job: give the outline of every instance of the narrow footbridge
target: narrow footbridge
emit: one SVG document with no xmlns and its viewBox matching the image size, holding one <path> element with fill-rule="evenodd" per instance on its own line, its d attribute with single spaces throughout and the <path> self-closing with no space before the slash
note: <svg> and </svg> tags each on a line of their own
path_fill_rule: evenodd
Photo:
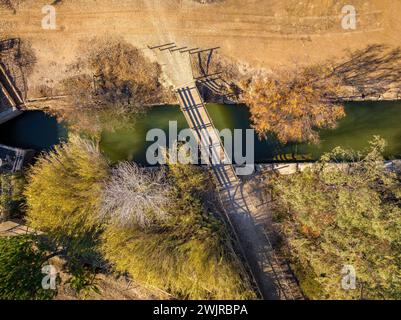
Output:
<svg viewBox="0 0 401 320">
<path fill-rule="evenodd" d="M 231 165 L 219 135 L 206 108 L 197 88 L 195 82 L 187 86 L 178 88 L 176 88 L 176 94 L 178 99 L 183 113 L 190 127 L 193 131 L 205 155 L 208 155 L 208 161 L 211 165 L 220 187 L 223 188 L 228 188 L 239 183 L 239 180 L 232 165 Z"/>
<path fill-rule="evenodd" d="M 174 88 L 181 109 L 201 148 L 202 155 L 206 155 L 203 160 L 209 164 L 213 171 L 219 191 L 219 195 L 225 211 L 227 219 L 232 228 L 238 243 L 239 249 L 247 264 L 261 296 L 265 299 L 300 299 L 301 295 L 289 272 L 285 263 L 276 258 L 274 250 L 261 222 L 253 216 L 247 205 L 248 196 L 226 152 L 219 134 L 215 127 L 197 87 L 195 78 L 192 69 L 190 55 L 206 51 L 198 48 L 179 47 L 174 43 L 167 43 L 162 45 L 148 47 L 155 53 L 157 60 L 164 68 L 167 79 Z"/>
</svg>

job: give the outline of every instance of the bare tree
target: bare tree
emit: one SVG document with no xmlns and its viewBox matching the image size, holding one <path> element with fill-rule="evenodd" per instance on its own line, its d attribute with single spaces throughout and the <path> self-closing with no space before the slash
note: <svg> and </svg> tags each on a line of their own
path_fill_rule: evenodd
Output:
<svg viewBox="0 0 401 320">
<path fill-rule="evenodd" d="M 79 58 L 72 64 L 68 66 L 67 72 L 68 76 L 60 82 L 59 90 L 68 96 L 67 105 L 51 109 L 61 120 L 69 122 L 72 128 L 91 133 L 97 133 L 104 129 L 112 130 L 116 128 L 121 128 L 123 124 L 132 123 L 136 117 L 145 112 L 152 105 L 163 102 L 168 95 L 167 90 L 162 84 L 161 77 L 161 68 L 159 64 L 152 62 L 137 48 L 119 37 L 96 37 L 90 40 L 82 41 L 79 50 Z"/>
<path fill-rule="evenodd" d="M 6 70 L 7 73 L 17 90 L 24 99 L 26 98 L 28 89 L 27 79 L 33 72 L 37 61 L 34 49 L 32 47 L 31 43 L 27 40 L 23 40 L 19 38 L 7 38 L 1 39 L 0 37 L 0 62 Z"/>
<path fill-rule="evenodd" d="M 155 170 L 154 172 L 146 171 L 133 163 L 123 162 L 113 169 L 110 181 L 106 184 L 103 196 L 103 201 L 101 211 L 102 217 L 116 219 L 117 222 L 123 225 L 135 224 L 143 228 L 151 225 L 155 222 L 164 220 L 167 216 L 167 208 L 169 200 L 170 185 L 165 181 L 163 171 L 159 170 Z"/>
</svg>

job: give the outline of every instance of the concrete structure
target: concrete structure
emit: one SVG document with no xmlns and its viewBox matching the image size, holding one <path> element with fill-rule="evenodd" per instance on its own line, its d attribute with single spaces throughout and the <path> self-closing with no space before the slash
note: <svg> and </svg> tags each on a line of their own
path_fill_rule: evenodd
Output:
<svg viewBox="0 0 401 320">
<path fill-rule="evenodd" d="M 271 171 L 283 175 L 288 175 L 303 171 L 309 169 L 313 167 L 315 163 L 311 162 L 301 163 L 296 163 L 273 163 L 259 164 L 255 165 L 256 171 Z M 392 171 L 401 171 L 401 159 L 385 161 L 383 165 L 387 170 Z M 336 170 L 341 169 L 339 170 L 347 171 L 352 170 L 352 163 L 328 163 L 327 166 Z"/>
<path fill-rule="evenodd" d="M 5 123 L 5 122 L 10 120 L 16 117 L 22 113 L 22 111 L 14 108 L 12 108 L 2 111 L 0 109 L 0 124 Z"/>
<path fill-rule="evenodd" d="M 27 162 L 31 159 L 34 154 L 34 150 L 27 150 L 16 148 L 6 146 L 0 144 L 0 173 L 5 172 L 10 173 L 14 173 L 20 171 Z"/>
</svg>

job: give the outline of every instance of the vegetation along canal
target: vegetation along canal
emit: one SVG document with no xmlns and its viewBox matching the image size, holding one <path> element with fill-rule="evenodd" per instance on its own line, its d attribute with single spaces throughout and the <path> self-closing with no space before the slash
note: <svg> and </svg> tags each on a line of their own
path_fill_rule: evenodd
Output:
<svg viewBox="0 0 401 320">
<path fill-rule="evenodd" d="M 379 135 L 387 141 L 388 145 L 385 156 L 390 159 L 401 158 L 401 101 L 383 102 L 353 102 L 346 105 L 346 117 L 340 121 L 337 128 L 333 130 L 320 130 L 321 141 L 320 145 L 302 144 L 293 144 L 281 145 L 272 137 L 266 140 L 260 140 L 255 136 L 255 161 L 260 163 L 276 161 L 313 160 L 319 158 L 321 154 L 328 151 L 337 146 L 341 146 L 358 150 L 363 150 L 373 135 Z M 146 142 L 146 132 L 153 128 L 161 128 L 167 132 L 169 121 L 177 121 L 179 130 L 186 127 L 186 122 L 178 107 L 174 106 L 157 106 L 148 111 L 147 116 L 121 130 L 102 132 L 100 145 L 102 150 L 113 163 L 123 160 L 133 160 L 145 165 L 146 148 L 153 142 Z M 38 151 L 47 150 L 67 137 L 67 130 L 53 118 L 40 111 L 28 111 L 22 115 L 0 126 L 0 143 L 21 148 L 34 149 Z M 250 129 L 249 110 L 244 106 L 209 104 L 208 109 L 218 130 L 226 128 Z"/>
</svg>

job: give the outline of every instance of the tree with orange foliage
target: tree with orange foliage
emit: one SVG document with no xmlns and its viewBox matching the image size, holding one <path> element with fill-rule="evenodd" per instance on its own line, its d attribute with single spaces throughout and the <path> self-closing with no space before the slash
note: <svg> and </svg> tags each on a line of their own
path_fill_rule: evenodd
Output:
<svg viewBox="0 0 401 320">
<path fill-rule="evenodd" d="M 253 126 L 261 138 L 266 138 L 267 133 L 275 133 L 280 142 L 284 143 L 297 141 L 319 143 L 319 136 L 316 129 L 325 128 L 335 128 L 337 120 L 345 116 L 344 107 L 336 98 L 341 95 L 340 80 L 332 73 L 331 69 L 321 65 L 317 65 L 290 72 L 280 72 L 274 76 L 258 75 L 242 85 L 243 93 L 242 99 L 249 107 Z"/>
</svg>

